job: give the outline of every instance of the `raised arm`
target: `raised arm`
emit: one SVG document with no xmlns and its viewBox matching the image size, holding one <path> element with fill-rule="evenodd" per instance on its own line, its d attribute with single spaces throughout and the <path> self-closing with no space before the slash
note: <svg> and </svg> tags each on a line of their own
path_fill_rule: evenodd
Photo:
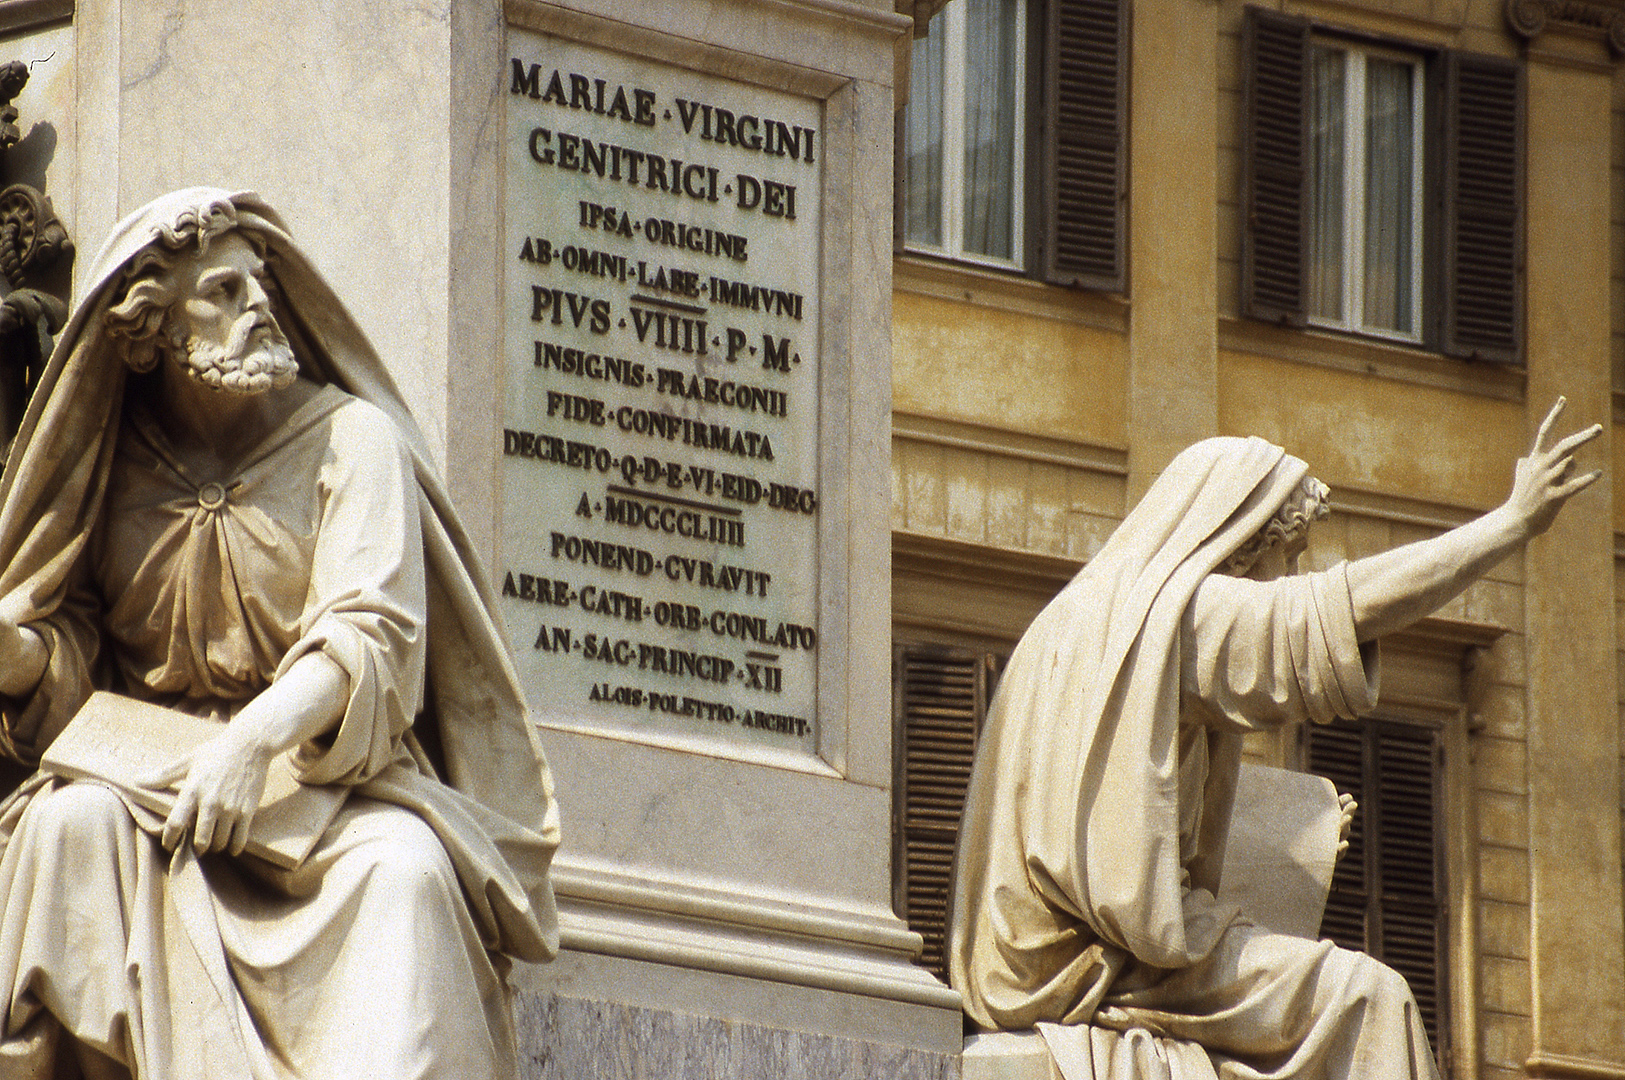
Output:
<svg viewBox="0 0 1625 1080">
<path fill-rule="evenodd" d="M 1574 450 L 1601 434 L 1600 424 L 1574 433 L 1548 448 L 1545 444 L 1566 402 L 1561 397 L 1541 424 L 1529 454 L 1517 462 L 1512 492 L 1503 505 L 1445 534 L 1352 562 L 1348 568 L 1356 634 L 1364 642 L 1401 629 L 1442 607 L 1502 559 L 1548 528 L 1565 502 L 1599 478 L 1598 471 L 1572 476 Z"/>
</svg>

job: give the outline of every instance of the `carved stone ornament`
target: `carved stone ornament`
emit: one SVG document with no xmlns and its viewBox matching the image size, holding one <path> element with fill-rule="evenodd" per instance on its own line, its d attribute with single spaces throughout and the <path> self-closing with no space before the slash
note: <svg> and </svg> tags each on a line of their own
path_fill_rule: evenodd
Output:
<svg viewBox="0 0 1625 1080">
<path fill-rule="evenodd" d="M 7 444 L 15 433 L 55 334 L 66 322 L 67 308 L 62 298 L 36 287 L 41 277 L 72 251 L 72 244 L 54 212 L 49 197 L 30 185 L 15 183 L 0 191 L 0 272 L 5 278 L 5 297 L 0 302 L 0 423 Z M 21 141 L 18 110 L 12 102 L 28 82 L 28 67 L 15 59 L 0 66 L 0 152 L 9 151 Z"/>
<path fill-rule="evenodd" d="M 1513 32 L 1526 41 L 1532 40 L 1546 30 L 1549 23 L 1557 23 L 1571 29 L 1600 33 L 1605 39 L 1614 58 L 1625 56 L 1625 7 L 1602 0 L 1505 0 L 1504 12 L 1509 26 Z"/>
</svg>

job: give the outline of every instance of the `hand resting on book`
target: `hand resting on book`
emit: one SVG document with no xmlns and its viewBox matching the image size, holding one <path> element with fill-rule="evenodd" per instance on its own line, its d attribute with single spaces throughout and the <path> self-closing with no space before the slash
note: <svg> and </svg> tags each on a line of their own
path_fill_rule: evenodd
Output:
<svg viewBox="0 0 1625 1080">
<path fill-rule="evenodd" d="M 179 796 L 165 823 L 160 842 L 171 851 L 190 833 L 197 853 L 227 850 L 233 855 L 242 853 L 264 792 L 267 771 L 274 756 L 330 729 L 342 714 L 348 695 L 349 680 L 345 671 L 323 653 L 315 652 L 302 657 L 244 708 L 219 735 L 196 749 L 187 759 L 185 777 L 178 783 Z"/>
</svg>

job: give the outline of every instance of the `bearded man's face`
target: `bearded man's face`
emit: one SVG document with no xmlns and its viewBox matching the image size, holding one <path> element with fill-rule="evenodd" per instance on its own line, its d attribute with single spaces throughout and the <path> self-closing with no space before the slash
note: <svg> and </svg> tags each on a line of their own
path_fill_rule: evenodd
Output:
<svg viewBox="0 0 1625 1080">
<path fill-rule="evenodd" d="M 190 256 L 174 268 L 179 289 L 170 317 L 180 366 L 192 378 L 212 388 L 246 395 L 287 387 L 297 378 L 298 368 L 288 341 L 271 314 L 264 280 L 265 266 L 252 245 L 239 234 L 229 233 L 214 240 L 206 254 Z"/>
</svg>

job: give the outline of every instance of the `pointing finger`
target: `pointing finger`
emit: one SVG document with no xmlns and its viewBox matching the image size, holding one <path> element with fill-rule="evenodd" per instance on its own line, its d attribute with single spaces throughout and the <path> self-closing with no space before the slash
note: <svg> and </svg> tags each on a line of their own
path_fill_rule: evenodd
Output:
<svg viewBox="0 0 1625 1080">
<path fill-rule="evenodd" d="M 1566 437 L 1553 447 L 1550 452 L 1554 456 L 1562 456 L 1571 452 L 1575 449 L 1596 438 L 1601 434 L 1602 428 L 1600 424 L 1594 424 L 1589 427 L 1575 432 Z"/>
<path fill-rule="evenodd" d="M 1533 453 L 1540 451 L 1554 424 L 1566 405 L 1566 397 L 1560 395 L 1538 429 L 1532 449 Z"/>
</svg>

